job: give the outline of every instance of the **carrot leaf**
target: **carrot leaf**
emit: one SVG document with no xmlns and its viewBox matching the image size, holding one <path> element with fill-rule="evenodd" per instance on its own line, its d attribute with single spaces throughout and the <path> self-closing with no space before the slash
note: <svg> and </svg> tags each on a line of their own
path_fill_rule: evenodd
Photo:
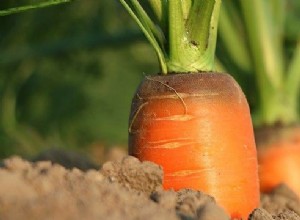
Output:
<svg viewBox="0 0 300 220">
<path fill-rule="evenodd" d="M 18 13 L 33 9 L 42 8 L 54 5 L 56 5 L 69 2 L 73 1 L 71 0 L 49 0 L 51 1 L 47 1 L 33 4 L 16 7 L 5 9 L 4 10 L 0 10 L 0 16 L 4 16 Z"/>
<path fill-rule="evenodd" d="M 244 70 L 244 72 L 250 72 L 251 66 L 251 61 L 249 51 L 246 44 L 244 29 L 242 29 L 239 18 L 240 14 L 237 8 L 227 2 L 223 2 L 222 8 L 220 11 L 219 34 L 228 53 L 230 57 L 235 63 L 238 67 Z"/>
<path fill-rule="evenodd" d="M 167 0 L 149 0 L 149 3 L 152 8 L 153 11 L 156 16 L 157 19 L 162 27 L 166 27 L 167 13 L 167 9 L 166 11 L 167 5 Z"/>
<path fill-rule="evenodd" d="M 266 125 L 272 125 L 276 123 L 287 124 L 298 122 L 300 118 L 298 109 L 300 82 L 300 43 L 299 32 L 295 33 L 293 39 L 299 39 L 298 45 L 292 48 L 285 48 L 290 43 L 291 39 L 287 39 L 287 27 L 290 22 L 287 22 L 288 16 L 287 10 L 291 9 L 286 1 L 278 0 L 242 0 L 236 1 L 228 0 L 224 0 L 224 5 L 221 12 L 219 35 L 221 44 L 218 51 L 228 54 L 229 58 L 218 57 L 219 59 L 226 68 L 236 71 L 235 75 L 245 72 L 251 73 L 244 77 L 240 77 L 239 85 L 244 85 L 243 89 L 252 101 L 252 113 L 255 126 Z M 257 83 L 250 87 L 248 82 L 243 82 L 246 78 Z"/>
<path fill-rule="evenodd" d="M 146 16 L 144 12 L 142 12 L 142 8 L 138 2 L 134 0 L 131 1 L 134 6 L 139 12 L 135 13 L 125 0 L 120 0 L 121 3 L 125 8 L 132 18 L 133 18 L 140 28 L 145 35 L 148 40 L 153 47 L 158 57 L 160 63 L 161 69 L 162 72 L 166 74 L 167 70 L 165 58 L 163 51 L 153 33 L 153 29 L 149 26 L 149 20 Z M 138 16 L 139 14 L 140 18 Z"/>
<path fill-rule="evenodd" d="M 150 43 L 154 48 L 159 58 L 163 75 L 169 72 L 187 72 L 210 71 L 214 69 L 214 56 L 216 43 L 217 27 L 221 0 L 200 0 L 196 1 L 190 0 L 147 0 L 150 6 L 156 19 L 150 18 L 141 5 L 138 0 L 119 0 L 136 22 L 146 36 Z M 131 2 L 130 6 L 127 2 Z M 158 21 L 156 25 L 156 20 Z"/>
<path fill-rule="evenodd" d="M 299 72 L 300 68 L 300 39 L 299 39 L 292 59 L 290 63 L 289 68 L 287 72 L 287 78 L 285 82 L 285 86 L 287 95 L 287 98 L 292 106 L 291 106 L 297 113 L 298 111 L 298 105 L 299 99 L 298 101 L 300 86 L 300 76 Z"/>
</svg>

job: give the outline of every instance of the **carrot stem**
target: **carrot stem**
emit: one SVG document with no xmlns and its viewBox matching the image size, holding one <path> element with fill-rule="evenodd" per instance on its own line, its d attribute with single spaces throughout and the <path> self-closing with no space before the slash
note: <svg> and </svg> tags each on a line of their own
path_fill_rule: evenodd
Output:
<svg viewBox="0 0 300 220">
<path fill-rule="evenodd" d="M 240 33 L 241 23 L 238 23 L 239 19 L 238 20 L 239 13 L 236 8 L 229 4 L 225 1 L 220 12 L 219 29 L 219 33 L 222 37 L 224 44 L 225 48 L 228 52 L 231 57 L 231 59 L 235 61 L 236 65 L 247 72 L 251 69 L 251 64 L 250 55 L 247 49 L 248 49 L 246 44 L 245 37 Z"/>
<path fill-rule="evenodd" d="M 197 1 L 194 1 L 194 2 L 190 10 L 190 13 L 187 22 L 187 29 L 189 32 L 189 36 L 190 40 L 196 42 L 194 43 L 198 44 L 198 49 L 201 51 L 205 51 L 208 45 L 208 41 L 210 32 L 211 24 L 211 17 L 214 7 L 214 2 L 210 1 L 201 0 Z"/>
<path fill-rule="evenodd" d="M 120 0 L 120 2 L 124 7 L 133 19 L 138 25 L 150 43 L 154 49 L 158 57 L 160 64 L 162 73 L 167 73 L 167 69 L 164 52 L 161 46 L 155 37 L 153 31 L 149 25 L 148 18 L 144 17 L 146 16 L 144 12 L 135 12 L 129 5 L 125 0 Z M 142 8 L 139 3 L 135 0 L 132 0 L 132 4 L 133 4 L 135 9 L 138 10 L 142 10 Z M 140 17 L 137 16 L 139 15 Z"/>
<path fill-rule="evenodd" d="M 279 0 L 267 0 L 263 1 L 257 0 L 242 0 L 235 2 L 228 0 L 224 0 L 224 6 L 221 12 L 219 34 L 222 43 L 220 51 L 225 51 L 230 56 L 225 58 L 219 57 L 220 61 L 229 69 L 237 72 L 236 77 L 241 79 L 240 84 L 244 86 L 244 90 L 249 89 L 249 81 L 243 82 L 243 80 L 253 78 L 256 82 L 256 87 L 252 87 L 248 94 L 251 98 L 257 96 L 258 100 L 252 99 L 252 113 L 255 126 L 266 125 L 272 125 L 276 123 L 286 124 L 285 125 L 294 123 L 299 121 L 298 105 L 300 82 L 300 76 L 298 73 L 300 66 L 300 45 L 296 46 L 293 57 L 285 57 L 285 43 L 284 34 L 286 22 L 286 2 Z M 249 74 L 240 77 L 244 72 Z"/>
<path fill-rule="evenodd" d="M 180 0 L 165 1 L 149 0 L 155 19 L 151 19 L 139 3 L 139 0 L 119 0 L 133 18 L 138 24 L 157 53 L 161 66 L 162 74 L 166 74 L 172 72 L 189 72 L 210 71 L 214 70 L 214 57 L 216 45 L 217 29 L 221 0 L 201 0 L 197 1 L 187 0 L 184 1 Z M 154 23 L 158 19 L 158 24 Z"/>
<path fill-rule="evenodd" d="M 181 0 L 174 0 L 169 2 L 169 65 L 168 63 L 169 68 L 174 69 L 179 69 L 181 65 L 181 60 L 183 56 L 183 54 L 182 54 L 185 42 L 187 40 L 187 36 L 185 30 L 185 26 L 183 16 L 183 12 L 181 4 Z M 181 71 L 183 70 L 178 70 Z"/>
<path fill-rule="evenodd" d="M 285 86 L 288 99 L 290 104 L 294 110 L 295 111 L 294 116 L 297 120 L 299 120 L 298 111 L 298 105 L 299 99 L 298 101 L 300 86 L 300 76 L 299 72 L 300 68 L 300 39 L 299 39 L 292 59 L 287 73 L 287 79 L 285 83 Z"/>
<path fill-rule="evenodd" d="M 284 104 L 285 96 L 284 98 L 283 74 L 284 66 L 282 54 L 282 41 L 279 40 L 278 28 L 274 22 L 274 8 L 272 9 L 270 1 L 252 0 L 242 0 L 240 2 L 245 21 L 246 29 L 248 33 L 250 48 L 259 91 L 260 97 L 260 104 L 259 121 L 262 121 L 267 124 L 271 124 L 279 121 L 283 123 L 288 123 L 295 118 L 286 114 L 289 108 Z"/>
</svg>

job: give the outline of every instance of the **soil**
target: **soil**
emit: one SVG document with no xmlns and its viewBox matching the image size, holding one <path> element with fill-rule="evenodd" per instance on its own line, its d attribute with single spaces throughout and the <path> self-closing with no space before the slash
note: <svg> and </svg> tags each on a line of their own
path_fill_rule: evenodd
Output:
<svg viewBox="0 0 300 220">
<path fill-rule="evenodd" d="M 162 189 L 163 170 L 157 165 L 150 162 L 141 162 L 136 158 L 119 153 L 115 160 L 104 163 L 100 168 L 84 159 L 85 163 L 78 162 L 83 168 L 76 168 L 76 162 L 63 166 L 49 161 L 40 161 L 37 157 L 33 163 L 16 156 L 4 160 L 0 172 L 0 219 L 10 220 L 27 219 L 33 220 L 50 219 L 62 220 L 67 219 L 106 219 L 119 220 L 124 219 L 191 220 L 195 219 L 204 220 L 224 220 L 229 218 L 222 208 L 217 205 L 214 198 L 199 191 L 184 189 L 177 192 L 170 190 L 166 191 Z M 251 220 L 262 220 L 283 219 L 300 220 L 300 200 L 297 195 L 284 185 L 280 185 L 273 191 L 267 194 L 261 194 L 261 206 L 253 212 L 249 218 Z"/>
</svg>

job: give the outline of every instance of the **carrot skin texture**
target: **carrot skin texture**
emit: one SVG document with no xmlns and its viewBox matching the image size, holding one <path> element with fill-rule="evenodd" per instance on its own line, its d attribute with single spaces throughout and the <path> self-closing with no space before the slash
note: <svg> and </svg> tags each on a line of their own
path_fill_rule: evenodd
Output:
<svg viewBox="0 0 300 220">
<path fill-rule="evenodd" d="M 259 189 L 256 150 L 249 108 L 244 95 L 238 85 L 230 75 L 217 73 L 196 73 L 194 74 L 178 74 L 163 76 L 146 77 L 138 89 L 133 100 L 129 126 L 129 153 L 143 161 L 148 160 L 161 165 L 165 173 L 163 185 L 165 189 L 171 189 L 178 190 L 184 188 L 190 188 L 202 191 L 214 196 L 217 202 L 233 217 L 247 219 L 254 208 L 258 207 L 259 201 Z"/>
</svg>

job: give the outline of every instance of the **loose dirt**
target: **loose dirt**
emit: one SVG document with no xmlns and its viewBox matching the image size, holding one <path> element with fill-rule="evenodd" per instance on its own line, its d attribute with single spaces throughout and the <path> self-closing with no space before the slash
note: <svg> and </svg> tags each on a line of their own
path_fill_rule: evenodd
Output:
<svg viewBox="0 0 300 220">
<path fill-rule="evenodd" d="M 27 219 L 32 220 L 44 220 L 87 219 L 91 220 L 99 219 L 122 220 L 126 219 L 173 220 L 225 220 L 229 218 L 222 208 L 217 205 L 213 197 L 198 191 L 186 189 L 176 192 L 170 190 L 166 191 L 162 189 L 163 172 L 159 166 L 150 162 L 141 162 L 132 156 L 125 156 L 117 160 L 104 163 L 101 168 L 88 168 L 84 166 L 84 171 L 77 168 L 67 168 L 49 161 L 30 162 L 19 157 L 12 157 L 3 161 L 3 165 L 0 169 L 0 219 L 11 220 Z M 262 220 L 283 219 L 300 220 L 300 199 L 289 189 L 282 184 L 269 194 L 263 194 L 261 200 L 261 207 L 253 211 L 249 220 Z"/>
</svg>

